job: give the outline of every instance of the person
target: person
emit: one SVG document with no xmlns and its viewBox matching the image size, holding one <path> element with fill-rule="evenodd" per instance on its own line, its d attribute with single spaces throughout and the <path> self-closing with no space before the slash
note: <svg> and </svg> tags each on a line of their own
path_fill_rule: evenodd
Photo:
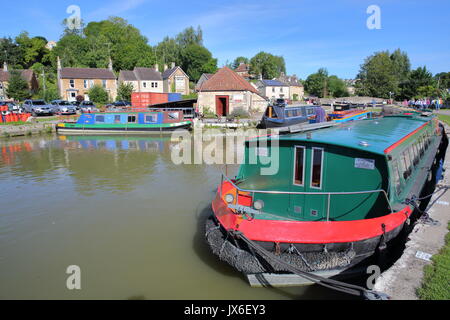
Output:
<svg viewBox="0 0 450 320">
<path fill-rule="evenodd" d="M 436 110 L 439 111 L 440 109 L 440 103 L 441 99 L 439 98 L 437 98 L 436 101 Z"/>
</svg>

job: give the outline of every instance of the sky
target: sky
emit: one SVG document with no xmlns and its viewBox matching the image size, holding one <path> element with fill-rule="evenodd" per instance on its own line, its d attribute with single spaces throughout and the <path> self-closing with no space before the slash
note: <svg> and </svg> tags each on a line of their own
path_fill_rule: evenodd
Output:
<svg viewBox="0 0 450 320">
<path fill-rule="evenodd" d="M 450 0 L 339 0 L 335 1 L 325 0 L 248 0 L 244 1 L 152 0 L 64 0 L 32 1 L 18 0 L 12 1 L 0 0 L 0 10 L 2 18 L 0 37 L 7 36 L 15 37 L 22 31 L 28 31 L 31 36 L 42 36 L 49 40 L 58 40 L 63 32 L 62 20 L 70 16 L 66 9 L 73 4 L 80 8 L 81 17 L 85 23 L 106 19 L 111 16 L 120 16 L 139 29 L 148 39 L 150 45 L 155 45 L 166 36 L 174 36 L 188 26 L 201 26 L 205 45 L 218 60 L 219 68 L 239 56 L 251 57 L 261 51 L 284 56 L 288 75 L 295 74 L 303 79 L 320 68 L 327 68 L 329 73 L 345 79 L 355 78 L 365 58 L 378 51 L 400 49 L 408 53 L 413 68 L 425 65 L 433 74 L 450 71 Z M 369 10 L 375 5 L 378 11 Z"/>
</svg>

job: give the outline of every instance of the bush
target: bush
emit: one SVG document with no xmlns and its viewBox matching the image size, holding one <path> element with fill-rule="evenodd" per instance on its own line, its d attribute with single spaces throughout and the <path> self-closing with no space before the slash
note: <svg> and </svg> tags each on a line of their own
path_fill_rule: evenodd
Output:
<svg viewBox="0 0 450 320">
<path fill-rule="evenodd" d="M 215 113 L 211 111 L 209 107 L 203 107 L 203 117 L 209 119 L 213 118 L 217 118 L 216 114 Z"/>
<path fill-rule="evenodd" d="M 228 118 L 236 118 L 238 119 L 243 118 L 247 118 L 249 117 L 249 113 L 241 107 L 238 107 L 234 109 L 233 110 L 229 115 Z"/>
<path fill-rule="evenodd" d="M 101 86 L 99 85 L 95 85 L 89 89 L 88 93 L 90 101 L 91 101 L 97 104 L 107 104 L 109 99 L 107 91 Z"/>
</svg>

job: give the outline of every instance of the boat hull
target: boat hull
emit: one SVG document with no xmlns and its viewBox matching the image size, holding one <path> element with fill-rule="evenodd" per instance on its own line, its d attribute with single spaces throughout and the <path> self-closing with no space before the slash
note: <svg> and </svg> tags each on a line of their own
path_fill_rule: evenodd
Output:
<svg viewBox="0 0 450 320">
<path fill-rule="evenodd" d="M 189 121 L 178 123 L 172 123 L 165 126 L 136 126 L 132 127 L 128 126 L 113 126 L 109 127 L 101 126 L 96 127 L 95 125 L 86 126 L 73 124 L 60 124 L 56 127 L 57 129 L 57 133 L 67 135 L 89 135 L 93 134 L 108 135 L 120 135 L 153 134 L 170 133 L 176 130 L 184 129 L 187 130 L 191 128 L 191 122 Z"/>
</svg>

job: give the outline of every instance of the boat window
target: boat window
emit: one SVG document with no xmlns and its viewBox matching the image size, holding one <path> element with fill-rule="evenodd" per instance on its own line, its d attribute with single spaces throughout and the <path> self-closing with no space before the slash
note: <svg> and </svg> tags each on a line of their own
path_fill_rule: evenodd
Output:
<svg viewBox="0 0 450 320">
<path fill-rule="evenodd" d="M 104 123 L 105 121 L 105 116 L 103 115 L 98 115 L 95 117 L 95 121 L 100 123 Z"/>
<path fill-rule="evenodd" d="M 120 123 L 121 122 L 121 118 L 120 115 L 114 115 L 114 123 Z"/>
<path fill-rule="evenodd" d="M 128 115 L 128 123 L 136 123 L 136 115 Z"/>
<path fill-rule="evenodd" d="M 179 117 L 179 113 L 177 112 L 169 112 L 168 115 L 169 119 L 178 119 Z"/>
<path fill-rule="evenodd" d="M 399 172 L 397 160 L 394 160 L 392 164 L 393 168 L 394 186 L 395 186 L 396 194 L 399 195 L 401 190 L 401 188 Z"/>
<path fill-rule="evenodd" d="M 297 185 L 303 186 L 304 184 L 304 178 L 305 158 L 305 147 L 297 146 L 295 148 L 295 159 L 294 163 L 295 167 L 294 172 L 294 184 Z"/>
<path fill-rule="evenodd" d="M 415 142 L 412 147 L 413 147 L 415 155 L 414 159 L 414 163 L 415 167 L 419 162 L 420 158 L 420 152 L 418 146 L 417 142 L 416 144 Z"/>
<path fill-rule="evenodd" d="M 322 174 L 323 158 L 323 149 L 319 148 L 312 148 L 312 162 L 311 160 L 312 165 L 311 184 L 311 188 L 316 188 L 320 189 L 321 187 Z"/>
<path fill-rule="evenodd" d="M 157 122 L 157 114 L 147 114 L 149 115 L 145 115 L 145 122 L 148 123 L 152 123 Z"/>
<path fill-rule="evenodd" d="M 403 176 L 405 180 L 410 176 L 412 170 L 411 167 L 412 164 L 410 155 L 407 149 L 403 153 L 403 160 L 405 168 L 405 171 L 403 172 Z"/>
</svg>

